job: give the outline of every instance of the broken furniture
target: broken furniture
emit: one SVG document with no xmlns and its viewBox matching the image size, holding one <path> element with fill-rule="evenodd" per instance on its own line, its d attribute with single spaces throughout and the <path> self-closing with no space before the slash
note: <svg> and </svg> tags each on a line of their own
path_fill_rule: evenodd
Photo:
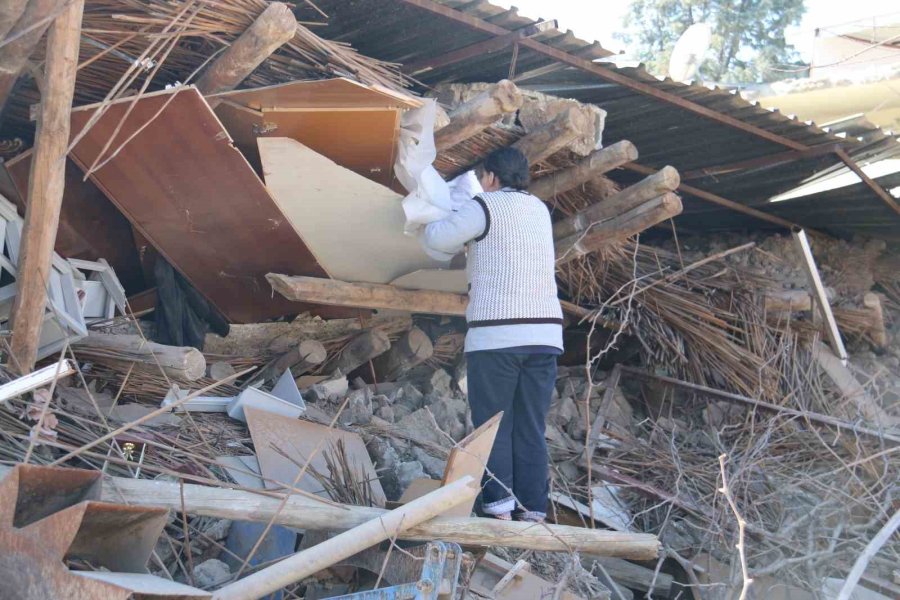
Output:
<svg viewBox="0 0 900 600">
<path fill-rule="evenodd" d="M 63 349 L 66 343 L 72 343 L 87 335 L 87 327 L 83 314 L 83 309 L 76 285 L 76 272 L 72 265 L 54 253 L 51 258 L 51 271 L 48 278 L 46 307 L 40 334 L 37 358 L 44 358 Z M 18 292 L 16 280 L 18 272 L 23 221 L 12 204 L 0 195 L 0 270 L 7 282 L 0 290 L 0 321 L 2 329 L 8 330 L 13 303 Z"/>
<path fill-rule="evenodd" d="M 90 261 L 71 258 L 67 260 L 75 270 L 75 281 L 76 289 L 82 304 L 83 316 L 88 324 L 108 320 L 114 317 L 117 309 L 121 315 L 127 314 L 125 291 L 112 268 L 106 260 L 102 258 L 96 261 Z"/>
</svg>

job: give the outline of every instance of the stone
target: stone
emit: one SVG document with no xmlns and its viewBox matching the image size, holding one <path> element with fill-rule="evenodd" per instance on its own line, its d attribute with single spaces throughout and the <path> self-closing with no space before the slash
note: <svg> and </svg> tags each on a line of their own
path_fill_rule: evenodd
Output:
<svg viewBox="0 0 900 600">
<path fill-rule="evenodd" d="M 412 412 L 423 407 L 424 396 L 411 382 L 404 382 L 401 386 L 388 395 L 388 399 L 396 406 L 401 405 L 406 407 Z"/>
<path fill-rule="evenodd" d="M 217 361 L 212 363 L 208 368 L 209 377 L 217 381 L 224 379 L 236 373 L 234 367 L 229 363 L 221 361 Z"/>
<path fill-rule="evenodd" d="M 440 429 L 449 434 L 454 440 L 459 441 L 465 436 L 466 429 L 465 424 L 465 415 L 467 406 L 464 400 L 450 396 L 436 397 L 434 393 L 430 393 L 427 398 L 428 404 L 428 408 L 434 416 L 434 419 Z"/>
<path fill-rule="evenodd" d="M 467 362 L 465 353 L 462 354 L 454 369 L 454 377 L 457 388 L 464 396 L 468 397 L 467 374 Z"/>
<path fill-rule="evenodd" d="M 407 489 L 413 480 L 420 479 L 428 477 L 421 462 L 414 460 L 400 463 L 396 470 L 397 479 L 402 490 Z"/>
<path fill-rule="evenodd" d="M 56 391 L 59 404 L 68 411 L 90 416 L 96 417 L 98 411 L 94 406 L 94 401 L 104 414 L 114 405 L 114 399 L 113 395 L 107 392 L 100 392 L 83 388 L 78 388 L 61 385 L 57 385 Z"/>
<path fill-rule="evenodd" d="M 342 376 L 337 378 L 323 381 L 312 385 L 307 391 L 309 400 L 316 402 L 333 399 L 342 398 L 349 392 L 349 383 L 346 377 Z"/>
<path fill-rule="evenodd" d="M 209 559 L 200 564 L 195 567 L 192 573 L 195 586 L 206 589 L 214 587 L 223 584 L 231 578 L 231 572 L 227 564 L 220 560 L 216 559 Z"/>
<path fill-rule="evenodd" d="M 405 489 L 400 486 L 396 471 L 400 461 L 399 453 L 385 438 L 374 437 L 367 445 L 367 449 L 377 471 L 379 475 L 379 480 L 387 498 L 394 501 L 399 498 Z"/>
<path fill-rule="evenodd" d="M 414 439 L 429 443 L 433 443 L 446 448 L 450 447 L 450 442 L 435 426 L 435 420 L 429 412 L 428 409 L 422 408 L 411 413 L 405 416 L 396 423 L 396 426 Z"/>
<path fill-rule="evenodd" d="M 442 479 L 446 468 L 446 461 L 432 456 L 427 452 L 421 448 L 414 446 L 412 450 L 414 456 L 422 465 L 427 474 L 432 478 L 438 479 Z"/>
<path fill-rule="evenodd" d="M 449 373 L 443 369 L 436 369 L 426 385 L 426 391 L 429 393 L 436 394 L 442 396 L 449 396 L 452 392 L 451 386 L 452 382 L 452 378 Z"/>
<path fill-rule="evenodd" d="M 231 527 L 232 521 L 227 519 L 215 519 L 205 531 L 205 534 L 215 540 L 222 540 L 226 538 Z"/>
<path fill-rule="evenodd" d="M 374 414 L 372 402 L 369 393 L 366 389 L 354 390 L 350 395 L 347 407 L 343 412 L 340 419 L 343 424 L 347 425 L 352 424 L 361 425 L 365 425 L 370 423 Z"/>
<path fill-rule="evenodd" d="M 384 420 L 390 423 L 395 423 L 395 414 L 394 407 L 388 405 L 384 405 L 376 409 L 375 415 Z"/>
</svg>

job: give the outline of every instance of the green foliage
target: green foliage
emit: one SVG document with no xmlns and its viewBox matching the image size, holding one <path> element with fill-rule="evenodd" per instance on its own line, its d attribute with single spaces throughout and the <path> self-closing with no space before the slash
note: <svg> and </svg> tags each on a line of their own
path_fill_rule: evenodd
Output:
<svg viewBox="0 0 900 600">
<path fill-rule="evenodd" d="M 785 39 L 785 28 L 799 24 L 805 9 L 802 0 L 634 0 L 625 19 L 626 31 L 620 38 L 631 47 L 636 58 L 644 62 L 652 73 L 662 75 L 667 74 L 669 57 L 676 41 L 689 26 L 696 23 L 706 23 L 711 26 L 713 34 L 711 47 L 699 73 L 700 78 L 712 82 L 741 83 L 768 81 L 780 78 L 782 74 L 776 69 L 797 64 L 797 53 Z"/>
</svg>

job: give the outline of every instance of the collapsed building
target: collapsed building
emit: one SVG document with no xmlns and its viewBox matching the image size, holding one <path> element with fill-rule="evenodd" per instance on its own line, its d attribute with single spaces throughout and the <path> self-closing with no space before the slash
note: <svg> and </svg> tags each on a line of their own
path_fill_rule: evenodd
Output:
<svg viewBox="0 0 900 600">
<path fill-rule="evenodd" d="M 859 165 L 897 156 L 900 146 L 891 134 L 857 120 L 827 130 L 748 103 L 729 91 L 673 82 L 602 62 L 608 50 L 486 2 L 420 0 L 282 3 L 247 0 L 164 2 L 22 0 L 11 2 L 0 56 L 3 330 L 4 382 L 0 387 L 1 590 L 11 598 L 151 598 L 366 597 L 367 590 L 426 598 L 727 598 L 745 591 L 762 598 L 900 596 L 896 507 L 900 405 L 900 283 L 897 276 L 895 175 L 872 181 Z M 465 270 L 431 258 L 405 230 L 404 196 L 417 194 L 417 173 L 430 164 L 447 181 L 464 174 L 501 146 L 519 148 L 531 162 L 531 189 L 551 207 L 566 344 L 546 431 L 552 461 L 549 524 L 505 523 L 471 516 L 497 425 L 473 429 L 466 402 Z M 769 198 L 845 174 L 857 174 L 857 184 L 774 203 Z"/>
</svg>

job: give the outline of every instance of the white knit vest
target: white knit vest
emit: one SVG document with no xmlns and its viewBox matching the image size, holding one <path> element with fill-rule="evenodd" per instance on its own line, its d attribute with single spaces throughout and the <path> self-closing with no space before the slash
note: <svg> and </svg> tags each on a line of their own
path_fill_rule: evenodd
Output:
<svg viewBox="0 0 900 600">
<path fill-rule="evenodd" d="M 475 199 L 485 211 L 486 225 L 483 234 L 468 244 L 467 263 L 469 286 L 469 302 L 466 315 L 469 326 L 474 327 L 515 324 L 562 323 L 562 312 L 558 298 L 555 277 L 555 253 L 550 214 L 545 204 L 535 196 L 507 188 L 500 191 L 479 194 Z"/>
</svg>

